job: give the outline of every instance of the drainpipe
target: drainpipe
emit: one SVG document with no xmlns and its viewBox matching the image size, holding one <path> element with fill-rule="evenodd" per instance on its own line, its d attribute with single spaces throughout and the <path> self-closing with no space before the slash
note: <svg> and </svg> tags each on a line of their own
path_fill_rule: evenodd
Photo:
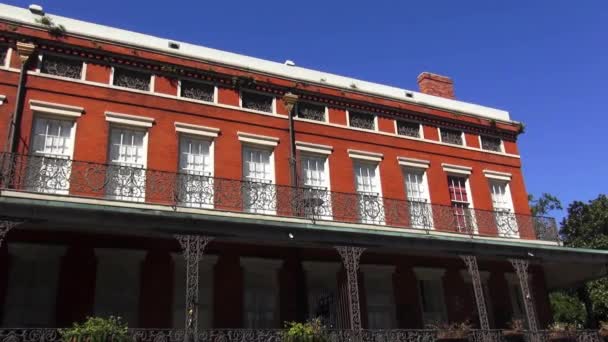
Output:
<svg viewBox="0 0 608 342">
<path fill-rule="evenodd" d="M 14 112 L 9 125 L 9 129 L 6 147 L 5 151 L 11 153 L 15 153 L 17 149 L 20 135 L 19 132 L 25 97 L 25 86 L 27 74 L 27 69 L 29 64 L 30 58 L 36 47 L 33 43 L 29 43 L 17 42 L 16 46 L 16 50 L 19 56 L 21 65 Z"/>
<path fill-rule="evenodd" d="M 297 104 L 298 96 L 288 91 L 283 97 L 283 101 L 288 112 L 289 124 L 290 153 L 289 160 L 291 176 L 291 185 L 297 188 L 298 184 L 296 162 L 295 134 L 293 117 L 295 104 Z"/>
</svg>

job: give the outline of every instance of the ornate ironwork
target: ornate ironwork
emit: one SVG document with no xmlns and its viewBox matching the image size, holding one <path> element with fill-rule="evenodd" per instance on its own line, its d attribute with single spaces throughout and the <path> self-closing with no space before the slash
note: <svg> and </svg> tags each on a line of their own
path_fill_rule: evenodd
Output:
<svg viewBox="0 0 608 342">
<path fill-rule="evenodd" d="M 485 330 L 477 329 L 469 331 L 469 336 L 468 340 L 471 342 L 501 342 L 506 340 L 503 335 L 502 330 Z"/>
<path fill-rule="evenodd" d="M 483 288 L 480 276 L 476 257 L 471 255 L 462 255 L 461 257 L 465 263 L 467 267 L 469 274 L 471 278 L 480 322 L 480 326 L 482 330 L 486 330 L 490 329 L 488 316 L 484 293 L 483 292 Z"/>
<path fill-rule="evenodd" d="M 524 334 L 524 340 L 527 342 L 542 342 L 559 341 L 582 342 L 599 342 L 604 340 L 597 330 L 565 330 L 561 331 L 545 330 L 541 330 L 537 331 L 526 331 Z"/>
<path fill-rule="evenodd" d="M 272 113 L 273 111 L 273 105 L 274 97 L 267 95 L 252 92 L 242 91 L 241 95 L 242 105 L 243 108 Z"/>
<path fill-rule="evenodd" d="M 0 328 L 0 342 L 57 342 L 61 341 L 61 337 L 57 329 L 49 328 L 50 329 L 42 328 L 37 329 L 15 328 Z"/>
<path fill-rule="evenodd" d="M 75 79 L 79 79 L 82 77 L 83 61 L 79 60 L 55 56 L 53 55 L 44 55 L 41 63 L 40 70 L 41 73 L 58 76 L 71 78 Z"/>
<path fill-rule="evenodd" d="M 375 130 L 375 116 L 372 114 L 370 114 L 350 111 L 349 114 L 349 126 L 362 129 Z"/>
<path fill-rule="evenodd" d="M 215 88 L 213 85 L 202 83 L 182 80 L 180 84 L 181 92 L 181 96 L 187 98 L 203 101 L 210 102 L 214 102 L 214 98 Z"/>
<path fill-rule="evenodd" d="M 441 141 L 445 143 L 457 145 L 463 145 L 463 132 L 461 131 L 454 130 L 450 129 L 442 128 L 440 129 L 441 135 Z"/>
<path fill-rule="evenodd" d="M 126 201 L 142 202 L 180 207 L 188 207 L 302 218 L 314 221 L 327 220 L 339 222 L 368 224 L 441 231 L 473 235 L 480 231 L 487 234 L 512 238 L 533 238 L 552 241 L 558 241 L 557 227 L 554 219 L 520 214 L 465 208 L 388 198 L 372 193 L 347 193 L 330 191 L 324 188 L 282 186 L 260 181 L 248 181 L 218 178 L 187 173 L 176 173 L 144 169 L 138 166 L 94 163 L 47 156 L 3 153 L 0 157 L 0 188 L 21 191 L 58 194 Z"/>
<path fill-rule="evenodd" d="M 129 332 L 133 342 L 184 342 L 186 337 L 184 330 L 178 329 L 130 329 Z"/>
<path fill-rule="evenodd" d="M 524 259 L 509 259 L 517 274 L 519 281 L 524 304 L 525 311 L 527 316 L 528 328 L 531 332 L 538 332 L 538 327 L 534 305 L 534 302 L 531 290 L 530 291 L 529 277 L 528 273 L 529 261 Z"/>
<path fill-rule="evenodd" d="M 297 117 L 310 120 L 321 121 L 325 121 L 325 107 L 320 105 L 311 104 L 309 103 L 301 102 L 297 104 Z"/>
<path fill-rule="evenodd" d="M 2 245 L 3 241 L 7 239 L 6 238 L 7 234 L 13 229 L 23 223 L 24 223 L 24 219 L 12 218 L 13 217 L 0 216 L 0 247 L 2 247 Z"/>
<path fill-rule="evenodd" d="M 188 235 L 175 235 L 182 249 L 186 266 L 186 292 L 185 325 L 185 335 L 186 341 L 195 341 L 198 334 L 198 316 L 199 294 L 199 263 L 202 259 L 205 248 L 213 238 L 208 236 Z"/>
<path fill-rule="evenodd" d="M 146 91 L 150 91 L 151 78 L 150 74 L 137 71 L 129 69 L 114 67 L 113 80 L 113 85 L 128 88 Z"/>
<path fill-rule="evenodd" d="M 401 121 L 397 121 L 397 134 L 400 135 L 419 138 L 420 136 L 420 124 L 412 122 Z"/>
<path fill-rule="evenodd" d="M 491 151 L 500 152 L 502 151 L 502 148 L 501 139 L 499 138 L 484 136 L 480 136 L 481 143 L 481 147 L 482 149 Z"/>
<path fill-rule="evenodd" d="M 337 246 L 336 248 L 343 262 L 347 277 L 347 293 L 349 312 L 350 324 L 350 328 L 356 331 L 362 329 L 359 295 L 358 274 L 360 258 L 365 249 L 361 247 L 345 246 Z"/>
</svg>

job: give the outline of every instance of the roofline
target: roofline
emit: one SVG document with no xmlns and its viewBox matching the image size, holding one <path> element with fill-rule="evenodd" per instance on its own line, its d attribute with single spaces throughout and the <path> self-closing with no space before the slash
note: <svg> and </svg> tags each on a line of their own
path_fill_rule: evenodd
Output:
<svg viewBox="0 0 608 342">
<path fill-rule="evenodd" d="M 192 59 L 270 75 L 287 79 L 306 82 L 321 86 L 327 86 L 359 93 L 383 97 L 424 106 L 436 108 L 511 124 L 519 124 L 511 119 L 507 111 L 456 100 L 448 99 L 399 88 L 295 66 L 290 66 L 275 62 L 191 44 L 96 24 L 55 15 L 44 14 L 56 24 L 64 25 L 70 35 L 96 39 L 145 49 L 171 56 Z M 0 19 L 11 21 L 39 28 L 45 28 L 35 20 L 41 16 L 32 13 L 26 9 L 0 3 Z M 169 42 L 177 42 L 180 46 L 179 51 L 169 48 Z"/>
</svg>

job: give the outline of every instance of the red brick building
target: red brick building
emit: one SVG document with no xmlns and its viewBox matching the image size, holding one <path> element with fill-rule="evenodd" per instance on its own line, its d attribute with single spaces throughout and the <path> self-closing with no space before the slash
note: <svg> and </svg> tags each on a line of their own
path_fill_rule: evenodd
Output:
<svg viewBox="0 0 608 342">
<path fill-rule="evenodd" d="M 468 321 L 481 330 L 505 328 L 511 320 L 523 320 L 531 332 L 544 329 L 551 321 L 547 290 L 572 286 L 605 274 L 606 253 L 560 247 L 554 219 L 531 217 L 516 140 L 524 125 L 511 119 L 508 112 L 456 100 L 452 79 L 425 72 L 418 76 L 419 93 L 298 67 L 293 62 L 277 63 L 51 15 L 34 6 L 28 10 L 0 4 L 0 140 L 5 141 L 1 163 L 0 321 L 3 327 L 62 327 L 91 315 L 120 315 L 134 328 L 182 329 L 202 335 L 218 329 L 279 329 L 288 321 L 320 317 L 329 328 L 356 331 L 411 329 Z"/>
</svg>

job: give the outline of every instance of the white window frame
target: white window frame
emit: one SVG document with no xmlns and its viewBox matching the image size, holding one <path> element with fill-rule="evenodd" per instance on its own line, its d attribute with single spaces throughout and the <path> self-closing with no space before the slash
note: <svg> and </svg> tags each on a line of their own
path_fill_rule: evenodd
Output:
<svg viewBox="0 0 608 342">
<path fill-rule="evenodd" d="M 359 111 L 355 110 L 351 112 L 354 112 L 373 116 L 374 118 L 374 128 L 370 130 L 370 129 L 359 128 L 357 127 L 352 127 L 350 124 L 350 118 L 351 110 L 346 109 L 345 112 L 346 112 L 347 126 L 348 127 L 352 129 L 368 132 L 377 132 L 379 131 L 378 124 L 378 115 L 375 113 L 370 112 L 366 111 Z"/>
<path fill-rule="evenodd" d="M 12 51 L 13 51 L 12 47 L 8 46 L 6 56 L 3 64 L 0 64 L 0 69 L 9 69 L 10 67 L 10 63 L 12 56 Z"/>
<path fill-rule="evenodd" d="M 239 91 L 239 108 L 249 111 L 270 115 L 268 114 L 278 115 L 276 105 L 277 97 L 260 91 L 248 89 L 243 89 Z M 244 91 L 246 94 L 247 92 L 251 93 L 256 94 L 272 97 L 272 110 L 271 112 L 261 111 L 253 109 L 243 107 L 243 102 L 242 100 Z"/>
<path fill-rule="evenodd" d="M 375 167 L 375 184 L 378 190 L 378 200 L 383 204 L 382 180 L 380 172 L 380 163 L 383 159 L 383 155 L 378 153 L 352 150 L 348 149 L 349 156 L 353 162 L 353 178 L 355 190 L 355 195 L 358 196 L 359 192 L 357 188 L 356 172 L 358 164 L 366 164 Z M 386 225 L 386 220 L 382 218 L 378 220 L 370 219 L 365 218 L 363 214 L 359 211 L 361 223 L 366 224 Z M 382 210 L 386 209 L 382 204 Z"/>
<path fill-rule="evenodd" d="M 383 265 L 361 264 L 360 268 L 364 276 L 364 289 L 366 293 L 367 302 L 368 322 L 369 329 L 395 329 L 397 325 L 395 298 L 394 296 L 395 292 L 393 281 L 393 277 L 395 270 L 395 266 L 391 265 Z M 372 326 L 369 317 L 370 307 L 372 306 L 381 307 L 386 310 L 388 309 L 387 313 L 390 315 L 390 320 L 386 326 Z M 370 302 L 371 295 L 379 286 L 386 285 L 391 289 L 386 293 L 390 296 L 388 305 L 380 305 Z"/>
<path fill-rule="evenodd" d="M 320 159 L 324 160 L 323 166 L 325 175 L 324 184 L 321 186 L 325 188 L 326 194 L 326 198 L 329 202 L 327 205 L 327 215 L 322 215 L 317 218 L 324 220 L 333 220 L 332 200 L 331 191 L 330 167 L 329 164 L 329 154 L 325 153 L 311 152 L 311 148 L 301 145 L 303 144 L 298 145 L 296 141 L 296 149 L 299 150 L 300 172 L 303 172 L 303 164 L 304 159 L 309 158 Z M 308 186 L 303 184 L 300 185 L 304 188 L 309 187 L 314 189 L 317 186 Z M 304 177 L 305 176 L 301 175 L 302 181 L 304 181 Z"/>
<path fill-rule="evenodd" d="M 295 119 L 296 119 L 309 122 L 318 123 L 329 123 L 329 109 L 327 105 L 321 104 L 316 102 L 308 101 L 298 101 L 297 105 L 296 106 L 300 104 L 298 103 L 303 103 L 320 106 L 324 107 L 324 120 L 322 121 L 312 120 L 304 118 L 299 117 L 298 112 L 298 110 L 295 110 L 294 120 Z"/>
<path fill-rule="evenodd" d="M 471 190 L 470 181 L 470 177 L 472 173 L 472 167 L 464 166 L 442 163 L 443 169 L 446 175 L 446 180 L 451 176 L 456 177 L 465 178 L 465 188 L 467 192 L 468 202 L 468 210 L 470 210 L 471 218 L 471 222 L 470 222 L 473 227 L 474 234 L 478 234 L 478 227 L 476 215 L 475 215 L 473 194 Z M 450 199 L 450 206 L 452 206 L 453 201 Z M 449 182 L 448 184 L 448 192 L 449 190 Z"/>
<path fill-rule="evenodd" d="M 404 179 L 403 184 L 406 196 L 406 200 L 409 206 L 416 202 L 421 202 L 428 206 L 428 211 L 430 226 L 411 224 L 412 228 L 421 229 L 434 229 L 433 214 L 431 196 L 427 170 L 430 164 L 430 161 L 410 158 L 398 157 L 398 162 L 402 170 L 402 175 Z M 407 185 L 407 173 L 411 171 L 422 173 L 422 181 L 425 188 L 424 201 L 413 201 L 407 196 L 408 192 Z M 412 217 L 415 213 L 411 210 L 414 207 L 410 207 L 410 221 L 414 221 Z"/>
<path fill-rule="evenodd" d="M 191 175 L 198 178 L 198 181 L 206 181 L 210 182 L 211 194 L 211 199 L 212 203 L 204 203 L 196 206 L 195 203 L 189 202 L 181 202 L 180 204 L 188 207 L 192 207 L 208 209 L 213 209 L 214 207 L 215 194 L 214 187 L 214 169 L 215 171 L 214 154 L 215 140 L 211 133 L 204 131 L 198 134 L 196 133 L 192 133 L 193 129 L 190 127 L 179 126 L 176 122 L 176 130 L 178 133 L 178 171 L 181 177 L 184 175 Z M 209 175 L 197 175 L 188 170 L 182 169 L 181 162 L 181 146 L 183 138 L 199 141 L 203 141 L 209 143 Z M 214 136 L 218 136 L 216 132 Z M 205 180 L 201 179 L 203 178 L 208 178 Z"/>
<path fill-rule="evenodd" d="M 114 78 L 115 69 L 117 68 L 130 70 L 141 73 L 146 74 L 147 72 L 139 69 L 127 66 L 116 66 L 112 65 L 109 80 L 109 86 L 112 88 L 133 91 L 145 93 L 155 93 L 155 74 L 150 72 L 150 84 L 148 90 L 143 90 L 125 87 L 119 86 L 113 84 Z"/>
<path fill-rule="evenodd" d="M 485 170 L 483 172 L 487 179 L 496 222 L 497 234 L 501 237 L 519 238 L 520 234 L 516 216 L 514 210 L 514 206 L 512 194 L 510 188 L 511 178 L 511 174 L 497 171 Z M 503 208 L 498 208 L 494 206 L 493 189 L 494 184 L 500 183 L 505 186 L 505 195 L 508 204 Z M 514 225 L 516 231 L 501 232 L 500 222 L 506 220 L 510 220 L 512 225 Z"/>
<path fill-rule="evenodd" d="M 241 257 L 240 260 L 241 267 L 243 268 L 243 303 L 243 323 L 246 328 L 254 329 L 257 328 L 279 328 L 280 311 L 279 280 L 279 269 L 283 262 L 282 260 L 257 258 Z M 247 316 L 248 310 L 246 301 L 248 280 L 248 276 L 264 277 L 268 282 L 268 278 L 274 294 L 273 313 L 274 317 L 272 319 L 274 326 L 268 327 L 251 327 L 247 326 Z"/>
<path fill-rule="evenodd" d="M 5 100 L 6 100 L 6 96 L 2 94 L 0 94 L 0 105 L 3 105 Z"/>
<path fill-rule="evenodd" d="M 180 78 L 182 79 L 178 79 L 177 90 L 177 96 L 178 98 L 183 99 L 187 101 L 191 101 L 206 104 L 214 103 L 212 104 L 218 104 L 218 87 L 214 84 L 211 82 L 204 81 L 196 79 L 188 78 Z M 185 80 L 189 82 L 198 83 L 204 84 L 212 86 L 214 90 L 213 93 L 213 101 L 211 102 L 185 97 L 184 98 L 181 94 L 181 90 L 182 80 Z"/>
<path fill-rule="evenodd" d="M 502 138 L 490 136 L 488 135 L 483 135 L 483 136 L 491 138 L 495 138 L 499 139 L 500 143 L 500 151 L 495 151 L 484 149 L 483 150 L 482 139 L 482 135 L 478 135 L 479 146 L 480 150 L 482 150 L 488 152 L 501 153 L 505 153 L 504 145 L 504 141 Z"/>
<path fill-rule="evenodd" d="M 38 74 L 43 75 L 47 77 L 51 77 L 74 81 L 75 80 L 84 81 L 86 80 L 87 64 L 88 64 L 85 60 L 72 56 L 53 53 L 45 52 L 44 53 L 40 53 L 36 56 L 37 58 L 37 63 L 35 72 Z M 77 79 L 75 78 L 66 77 L 55 75 L 47 74 L 41 72 L 41 67 L 43 59 L 45 55 L 49 55 L 67 59 L 76 60 L 82 62 L 81 77 Z"/>
<path fill-rule="evenodd" d="M 271 177 L 269 185 L 275 187 L 273 191 L 277 191 L 276 186 L 275 152 L 275 147 L 278 146 L 279 138 L 258 135 L 242 132 L 238 132 L 237 135 L 242 144 L 241 153 L 242 170 L 241 173 L 243 182 L 247 182 L 245 176 L 246 172 L 245 165 L 245 154 L 247 150 L 255 150 L 269 152 L 269 170 Z M 272 210 L 249 208 L 243 208 L 244 211 L 252 213 L 257 213 L 271 215 L 275 215 L 277 210 Z"/>
<path fill-rule="evenodd" d="M 445 296 L 445 290 L 443 280 L 443 278 L 446 271 L 447 270 L 440 268 L 416 267 L 413 268 L 416 278 L 416 284 L 422 321 L 425 326 L 430 323 L 436 323 L 438 322 L 427 322 L 426 316 L 430 314 L 438 314 L 441 321 L 440 323 L 446 323 L 448 318 L 447 311 L 447 304 Z M 441 301 L 444 305 L 441 305 L 441 311 L 437 312 L 425 312 L 424 310 L 422 290 L 420 287 L 420 281 L 437 281 L 439 284 Z"/>
<path fill-rule="evenodd" d="M 439 141 L 443 144 L 450 146 L 461 146 L 466 147 L 468 146 L 466 140 L 465 132 L 463 130 L 450 128 L 446 127 L 437 127 L 439 137 Z M 461 133 L 462 144 L 459 145 L 446 142 L 444 142 L 442 138 L 441 131 L 443 129 L 455 131 L 460 131 Z"/>
<path fill-rule="evenodd" d="M 410 120 L 399 119 L 395 119 L 393 120 L 394 124 L 394 134 L 400 137 L 403 137 L 415 139 L 421 139 L 421 140 L 425 139 L 424 137 L 424 133 L 423 126 L 421 123 Z M 418 124 L 419 128 L 419 137 L 413 137 L 399 134 L 398 131 L 398 123 L 399 121 L 409 123 Z"/>
</svg>

